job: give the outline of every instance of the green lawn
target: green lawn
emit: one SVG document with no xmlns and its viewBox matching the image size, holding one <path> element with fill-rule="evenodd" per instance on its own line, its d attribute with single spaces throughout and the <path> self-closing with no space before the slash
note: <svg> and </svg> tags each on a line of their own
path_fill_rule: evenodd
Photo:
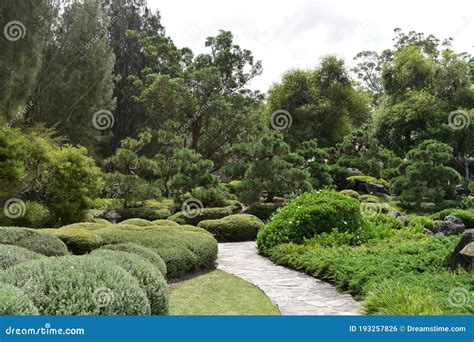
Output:
<svg viewBox="0 0 474 342">
<path fill-rule="evenodd" d="M 171 292 L 170 301 L 170 315 L 280 315 L 279 310 L 263 292 L 251 284 L 237 277 L 222 271 L 213 271 L 189 280 L 184 281 L 176 286 Z"/>
</svg>

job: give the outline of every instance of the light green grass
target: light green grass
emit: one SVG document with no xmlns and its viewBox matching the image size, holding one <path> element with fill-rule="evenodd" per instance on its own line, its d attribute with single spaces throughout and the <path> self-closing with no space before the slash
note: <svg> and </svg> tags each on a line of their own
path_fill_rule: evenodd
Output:
<svg viewBox="0 0 474 342">
<path fill-rule="evenodd" d="M 279 310 L 263 292 L 251 284 L 237 277 L 222 271 L 213 271 L 189 280 L 184 281 L 176 286 L 171 292 L 170 301 L 170 315 L 280 315 Z"/>
</svg>

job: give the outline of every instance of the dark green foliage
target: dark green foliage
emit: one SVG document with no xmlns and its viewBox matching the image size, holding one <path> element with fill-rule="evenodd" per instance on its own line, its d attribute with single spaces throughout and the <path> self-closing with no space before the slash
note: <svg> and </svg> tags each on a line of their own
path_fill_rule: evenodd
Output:
<svg viewBox="0 0 474 342">
<path fill-rule="evenodd" d="M 255 239 L 259 230 L 264 224 L 260 219 L 252 215 L 246 214 L 236 214 L 215 220 L 206 220 L 199 222 L 198 227 L 203 228 L 213 234 L 218 241 L 247 241 Z"/>
<path fill-rule="evenodd" d="M 49 256 L 58 256 L 67 255 L 68 251 L 66 246 L 59 238 L 41 233 L 40 231 L 27 228 L 17 227 L 0 227 L 0 244 L 14 245 L 28 249 L 37 253 Z"/>
<path fill-rule="evenodd" d="M 349 132 L 351 128 L 361 125 L 369 116 L 369 105 L 370 98 L 363 92 L 355 88 L 343 61 L 334 56 L 324 57 L 321 63 L 315 69 L 307 71 L 303 70 L 292 70 L 285 73 L 281 83 L 274 84 L 269 92 L 268 101 L 268 110 L 269 114 L 282 109 L 288 111 L 293 119 L 290 129 L 285 130 L 285 140 L 294 148 L 302 142 L 316 138 L 324 146 L 330 146 L 342 140 L 343 136 Z"/>
<path fill-rule="evenodd" d="M 0 270 L 3 270 L 23 262 L 44 257 L 43 255 L 36 253 L 25 248 L 12 245 L 6 245 L 0 244 Z"/>
<path fill-rule="evenodd" d="M 418 302 L 422 299 L 413 300 L 404 296 L 397 291 L 404 291 L 391 283 L 392 290 L 397 292 L 392 296 L 400 296 L 395 305 L 393 297 L 378 293 L 377 298 L 371 298 L 366 306 L 368 313 L 387 314 L 430 314 L 434 312 L 426 311 L 416 312 L 414 305 L 422 305 L 423 311 L 429 307 L 436 311 L 439 307 L 444 314 L 466 314 L 474 312 L 474 306 L 470 303 L 462 307 L 450 306 L 447 299 L 450 291 L 456 287 L 472 289 L 472 284 L 470 274 L 464 271 L 450 272 L 445 268 L 446 261 L 459 239 L 458 237 L 447 238 L 425 237 L 414 239 L 398 238 L 381 240 L 354 248 L 346 246 L 327 248 L 316 245 L 310 246 L 299 246 L 291 244 L 281 245 L 269 250 L 270 258 L 279 264 L 304 271 L 319 279 L 326 279 L 335 283 L 341 290 L 345 290 L 359 298 L 365 299 L 373 291 L 381 291 L 379 286 L 384 286 L 385 282 L 395 281 L 413 290 L 413 295 L 419 293 L 422 289 L 426 291 L 428 301 L 436 304 L 432 306 Z"/>
<path fill-rule="evenodd" d="M 264 221 L 268 221 L 273 214 L 284 204 L 281 203 L 253 203 L 246 211 L 246 213 L 249 214 L 253 215 L 259 218 Z"/>
<path fill-rule="evenodd" d="M 455 186 L 461 182 L 461 178 L 457 171 L 446 165 L 452 157 L 452 148 L 445 144 L 432 140 L 428 140 L 423 142 L 416 148 L 409 151 L 408 155 L 408 159 L 403 167 L 404 171 L 402 175 L 393 181 L 393 187 L 395 192 L 400 195 L 401 202 L 406 206 L 420 208 L 422 202 L 432 202 L 436 203 L 448 197 L 454 196 L 455 192 Z"/>
<path fill-rule="evenodd" d="M 160 219 L 166 219 L 171 213 L 169 209 L 157 209 L 146 207 L 138 207 L 136 208 L 128 208 L 118 209 L 117 212 L 122 216 L 122 220 L 137 218 L 148 220 L 152 221 Z"/>
<path fill-rule="evenodd" d="M 332 190 L 324 190 L 320 192 L 305 193 L 278 211 L 264 227 L 260 230 L 257 240 L 257 244 L 260 251 L 265 252 L 270 248 L 279 244 L 289 242 L 301 243 L 307 238 L 311 238 L 319 234 L 326 232 L 330 232 L 334 227 L 342 231 L 355 231 L 361 226 L 361 216 L 359 210 L 359 201 Z"/>
<path fill-rule="evenodd" d="M 89 253 L 93 250 L 98 248 L 102 245 L 103 241 L 99 235 L 95 234 L 93 230 L 85 230 L 80 228 L 80 224 L 76 224 L 56 229 L 42 229 L 41 231 L 42 233 L 58 237 L 66 245 L 70 252 L 76 255 L 80 255 Z M 78 228 L 73 227 L 78 225 Z"/>
<path fill-rule="evenodd" d="M 121 251 L 136 254 L 146 259 L 151 262 L 154 266 L 158 268 L 162 274 L 166 277 L 166 265 L 162 258 L 155 252 L 148 248 L 132 243 L 122 243 L 124 244 L 119 244 L 102 246 L 101 249 L 106 249 L 116 251 Z"/>
<path fill-rule="evenodd" d="M 38 310 L 34 306 L 32 302 L 25 293 L 16 287 L 2 282 L 0 282 L 0 316 L 9 315 L 9 316 L 24 315 L 38 315 Z"/>
<path fill-rule="evenodd" d="M 208 220 L 219 219 L 233 214 L 233 207 L 222 207 L 220 208 L 203 208 L 196 217 L 190 217 L 192 216 L 188 215 L 181 211 L 169 217 L 168 216 L 168 220 L 174 221 L 180 224 L 184 224 L 197 225 L 200 221 L 204 220 Z"/>
<path fill-rule="evenodd" d="M 91 253 L 92 256 L 113 262 L 118 266 L 124 269 L 139 281 L 142 289 L 147 295 L 150 304 L 151 314 L 156 315 L 164 315 L 168 313 L 169 289 L 165 279 L 163 275 L 158 268 L 154 266 L 151 262 L 141 256 L 121 251 L 116 251 L 101 249 Z"/>
<path fill-rule="evenodd" d="M 150 304 L 137 279 L 113 262 L 105 260 L 99 257 L 85 256 L 67 256 L 65 257 L 53 257 L 30 261 L 10 268 L 0 275 L 0 282 L 4 282 L 17 287 L 27 294 L 41 315 L 150 315 Z"/>
</svg>

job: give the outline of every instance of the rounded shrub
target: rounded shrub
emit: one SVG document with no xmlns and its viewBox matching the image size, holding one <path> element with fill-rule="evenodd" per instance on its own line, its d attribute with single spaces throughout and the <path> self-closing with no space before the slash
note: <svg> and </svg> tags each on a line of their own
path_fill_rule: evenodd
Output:
<svg viewBox="0 0 474 342">
<path fill-rule="evenodd" d="M 166 276 L 167 271 L 165 262 L 163 260 L 157 253 L 150 249 L 133 243 L 124 243 L 120 244 L 102 246 L 101 249 L 105 249 L 115 251 L 121 251 L 136 254 L 146 259 L 159 269 L 163 276 Z"/>
<path fill-rule="evenodd" d="M 133 219 L 128 219 L 121 222 L 118 224 L 127 225 L 132 225 L 145 227 L 148 226 L 154 226 L 154 223 L 148 220 L 139 218 L 131 218 Z"/>
<path fill-rule="evenodd" d="M 160 220 L 156 220 L 152 222 L 153 224 L 161 226 L 179 226 L 179 224 L 177 222 L 169 220 L 162 219 Z"/>
<path fill-rule="evenodd" d="M 91 255 L 99 257 L 113 262 L 118 266 L 124 269 L 137 279 L 148 298 L 150 305 L 151 313 L 157 315 L 164 315 L 168 313 L 169 289 L 165 279 L 159 269 L 146 259 L 138 255 L 126 252 L 101 249 L 92 252 Z"/>
<path fill-rule="evenodd" d="M 137 208 L 129 208 L 117 209 L 117 211 L 121 216 L 123 220 L 134 218 L 139 218 L 152 221 L 160 219 L 164 219 L 171 215 L 170 210 L 165 208 L 159 209 L 152 208 L 148 207 L 139 207 Z"/>
<path fill-rule="evenodd" d="M 233 207 L 229 206 L 225 207 L 203 208 L 199 214 L 195 217 L 190 217 L 181 211 L 167 218 L 180 224 L 184 224 L 197 225 L 200 221 L 212 219 L 219 219 L 233 214 Z"/>
<path fill-rule="evenodd" d="M 324 190 L 320 192 L 309 192 L 303 194 L 278 211 L 271 219 L 259 232 L 257 239 L 258 248 L 263 252 L 270 248 L 279 244 L 291 242 L 302 243 L 305 239 L 310 238 L 322 233 L 328 233 L 334 228 L 343 231 L 356 231 L 361 226 L 361 215 L 359 209 L 359 202 L 355 199 L 340 193 L 333 190 Z"/>
<path fill-rule="evenodd" d="M 102 225 L 111 225 L 113 224 L 109 221 L 105 219 L 100 218 L 97 218 L 93 219 L 92 223 L 96 223 Z"/>
<path fill-rule="evenodd" d="M 37 230 L 19 227 L 0 227 L 0 244 L 16 245 L 47 256 L 60 256 L 69 254 L 67 247 L 60 239 L 54 236 L 41 233 L 41 230 Z"/>
<path fill-rule="evenodd" d="M 265 223 L 255 216 L 247 214 L 234 214 L 218 220 L 207 220 L 201 221 L 197 226 L 211 232 L 219 241 L 247 241 L 255 239 L 259 230 Z"/>
<path fill-rule="evenodd" d="M 6 283 L 0 282 L 0 316 L 7 315 L 38 315 L 38 311 L 31 300 L 25 294 L 25 293 L 16 287 Z"/>
<path fill-rule="evenodd" d="M 169 278 L 178 278 L 203 268 L 208 268 L 212 267 L 217 257 L 217 242 L 211 234 L 203 229 L 192 226 L 164 226 L 142 227 L 123 225 L 117 225 L 97 231 L 106 244 L 116 244 L 130 242 L 149 248 L 160 255 L 165 262 L 167 267 L 167 274 Z"/>
<path fill-rule="evenodd" d="M 27 294 L 41 315 L 150 315 L 150 305 L 146 295 L 137 279 L 113 262 L 100 257 L 86 256 L 65 256 L 39 259 L 23 263 L 8 269 L 0 274 L 0 282 L 4 282 L 17 287 Z"/>
<path fill-rule="evenodd" d="M 42 231 L 43 233 L 50 234 L 57 237 L 66 244 L 67 248 L 74 254 L 79 255 L 86 254 L 90 252 L 95 249 L 99 248 L 102 244 L 102 238 L 98 235 L 91 231 L 82 229 L 74 228 L 61 228 L 57 229 L 43 229 Z"/>
<path fill-rule="evenodd" d="M 268 221 L 273 214 L 281 207 L 283 206 L 283 203 L 253 203 L 245 212 L 248 214 L 253 215 L 264 221 Z"/>
<path fill-rule="evenodd" d="M 348 189 L 340 191 L 340 193 L 356 199 L 359 200 L 360 200 L 360 196 L 358 192 L 354 190 Z"/>
<path fill-rule="evenodd" d="M 77 223 L 66 225 L 59 228 L 64 229 L 79 229 L 83 230 L 83 229 L 92 231 L 95 230 L 103 228 L 107 226 L 112 224 L 103 224 L 99 222 L 79 222 L 81 223 Z"/>
<path fill-rule="evenodd" d="M 29 250 L 25 248 L 17 246 L 11 245 L 4 245 L 0 244 L 0 270 L 3 270 L 21 263 L 27 261 L 41 258 L 45 256 Z"/>
</svg>

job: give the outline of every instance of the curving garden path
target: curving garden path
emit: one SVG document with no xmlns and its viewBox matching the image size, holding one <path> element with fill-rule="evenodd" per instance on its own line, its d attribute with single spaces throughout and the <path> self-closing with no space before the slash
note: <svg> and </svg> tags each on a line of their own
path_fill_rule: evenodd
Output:
<svg viewBox="0 0 474 342">
<path fill-rule="evenodd" d="M 330 284 L 307 275 L 275 264 L 268 259 L 258 254 L 255 242 L 239 242 L 235 243 L 219 243 L 218 269 L 236 275 L 260 288 L 274 303 L 278 305 L 282 315 L 357 315 L 360 304 L 347 294 L 341 294 Z"/>
</svg>

